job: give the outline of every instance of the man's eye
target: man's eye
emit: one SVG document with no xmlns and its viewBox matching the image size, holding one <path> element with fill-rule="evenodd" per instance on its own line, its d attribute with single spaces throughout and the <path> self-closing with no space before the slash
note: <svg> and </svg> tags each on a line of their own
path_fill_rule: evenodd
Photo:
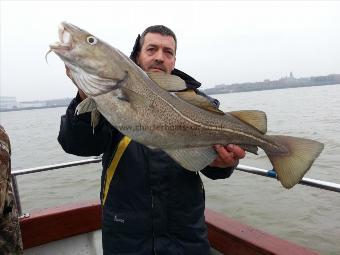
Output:
<svg viewBox="0 0 340 255">
<path fill-rule="evenodd" d="M 165 54 L 171 57 L 175 54 L 171 51 L 165 51 Z"/>
</svg>

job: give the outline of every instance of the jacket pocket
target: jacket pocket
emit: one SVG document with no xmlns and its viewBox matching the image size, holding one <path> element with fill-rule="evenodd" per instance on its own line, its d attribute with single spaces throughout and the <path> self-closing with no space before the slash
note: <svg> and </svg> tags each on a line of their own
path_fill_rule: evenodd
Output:
<svg viewBox="0 0 340 255">
<path fill-rule="evenodd" d="M 103 211 L 103 224 L 102 228 L 103 246 L 104 253 L 122 254 L 136 254 L 134 253 L 143 254 L 150 254 L 152 249 L 152 224 L 151 217 L 149 212 L 143 212 L 139 211 L 137 212 L 113 210 L 106 207 Z"/>
</svg>

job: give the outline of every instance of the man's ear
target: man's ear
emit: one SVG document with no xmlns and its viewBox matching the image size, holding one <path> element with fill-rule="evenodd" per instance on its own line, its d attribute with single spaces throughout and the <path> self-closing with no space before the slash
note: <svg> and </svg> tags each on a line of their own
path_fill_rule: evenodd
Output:
<svg viewBox="0 0 340 255">
<path fill-rule="evenodd" d="M 130 55 L 130 60 L 131 58 L 134 62 L 136 60 L 138 51 L 140 51 L 139 47 L 140 41 L 140 34 L 138 34 L 137 39 L 136 37 L 135 43 L 133 47 L 133 49 Z"/>
<path fill-rule="evenodd" d="M 172 69 L 172 72 L 175 68 L 176 64 L 176 55 L 174 58 L 174 65 Z"/>
</svg>

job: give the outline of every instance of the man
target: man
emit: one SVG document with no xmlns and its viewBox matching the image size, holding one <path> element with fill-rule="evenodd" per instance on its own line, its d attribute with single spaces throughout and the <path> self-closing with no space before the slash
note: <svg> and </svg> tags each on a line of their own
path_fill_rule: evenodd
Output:
<svg viewBox="0 0 340 255">
<path fill-rule="evenodd" d="M 89 114 L 75 115 L 75 108 L 86 96 L 81 90 L 70 104 L 65 115 L 61 118 L 61 125 L 58 140 L 66 152 L 82 156 L 99 155 L 103 153 L 103 169 L 101 185 L 101 199 L 103 211 L 102 229 L 104 254 L 208 254 L 210 250 L 204 216 L 204 189 L 199 173 L 189 171 L 183 168 L 162 151 L 148 148 L 126 137 L 113 127 L 102 117 L 98 125 L 93 132 Z M 137 39 L 131 57 L 144 71 L 171 73 L 180 77 L 185 80 L 188 88 L 193 88 L 199 93 L 197 89 L 200 85 L 196 80 L 175 68 L 177 40 L 175 34 L 168 28 L 164 26 L 153 26 L 148 28 Z M 226 178 L 230 176 L 239 159 L 244 157 L 245 153 L 241 148 L 235 145 L 222 146 L 216 145 L 218 156 L 211 164 L 200 172 L 212 179 Z"/>
</svg>

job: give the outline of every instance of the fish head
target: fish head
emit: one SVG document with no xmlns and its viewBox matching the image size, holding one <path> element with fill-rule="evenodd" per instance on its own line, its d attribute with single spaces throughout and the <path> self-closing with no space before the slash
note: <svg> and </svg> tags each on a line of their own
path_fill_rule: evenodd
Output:
<svg viewBox="0 0 340 255">
<path fill-rule="evenodd" d="M 121 59 L 127 57 L 118 50 L 98 38 L 90 33 L 72 24 L 63 21 L 59 26 L 58 32 L 60 41 L 50 45 L 50 50 L 59 56 L 70 70 L 72 77 L 80 89 L 82 89 L 87 96 L 96 96 L 107 92 L 113 89 L 122 81 L 126 78 L 128 68 Z"/>
</svg>

